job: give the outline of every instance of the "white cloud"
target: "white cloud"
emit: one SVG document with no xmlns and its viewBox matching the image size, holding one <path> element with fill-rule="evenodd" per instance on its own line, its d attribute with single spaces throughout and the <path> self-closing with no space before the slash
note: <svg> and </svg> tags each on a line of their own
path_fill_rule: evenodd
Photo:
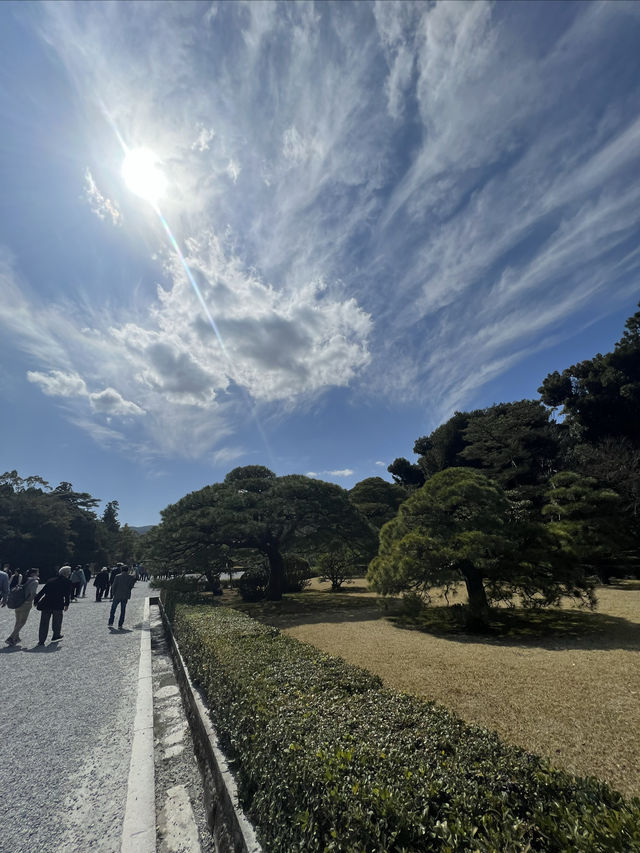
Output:
<svg viewBox="0 0 640 853">
<path fill-rule="evenodd" d="M 228 176 L 234 184 L 237 183 L 238 178 L 240 174 L 240 168 L 236 161 L 230 159 L 225 170 Z"/>
<path fill-rule="evenodd" d="M 240 447 L 231 447 L 220 448 L 211 455 L 211 461 L 216 465 L 220 465 L 232 462 L 246 454 L 246 450 Z"/>
<path fill-rule="evenodd" d="M 352 476 L 355 472 L 353 470 L 346 468 L 348 469 L 330 470 L 325 470 L 320 472 L 316 472 L 312 471 L 307 472 L 305 476 L 312 478 L 317 478 L 323 475 L 328 475 L 333 477 L 344 478 Z"/>
<path fill-rule="evenodd" d="M 121 213 L 116 203 L 102 194 L 98 188 L 94 178 L 88 166 L 85 171 L 85 197 L 94 213 L 102 220 L 109 219 L 113 225 L 121 225 Z"/>
<path fill-rule="evenodd" d="M 144 410 L 133 402 L 124 399 L 120 393 L 109 386 L 102 391 L 89 394 L 90 403 L 94 411 L 104 414 L 114 416 L 136 416 L 144 414 Z"/>
<path fill-rule="evenodd" d="M 381 461 L 377 461 L 376 460 L 375 465 L 381 467 L 386 467 L 386 463 Z"/>
<path fill-rule="evenodd" d="M 196 150 L 200 152 L 208 151 L 211 143 L 215 136 L 215 130 L 212 128 L 207 128 L 201 125 L 197 136 L 191 145 L 192 150 Z"/>
<path fill-rule="evenodd" d="M 47 374 L 37 371 L 27 371 L 27 377 L 28 381 L 38 385 L 46 396 L 74 397 L 88 395 L 87 387 L 83 379 L 76 373 L 69 373 L 59 370 L 53 370 Z"/>
</svg>

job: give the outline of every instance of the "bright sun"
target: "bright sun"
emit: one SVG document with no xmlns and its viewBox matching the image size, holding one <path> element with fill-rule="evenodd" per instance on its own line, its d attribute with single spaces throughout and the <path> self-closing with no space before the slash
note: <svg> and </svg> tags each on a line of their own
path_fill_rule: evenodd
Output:
<svg viewBox="0 0 640 853">
<path fill-rule="evenodd" d="M 125 157 L 122 168 L 122 174 L 127 187 L 134 193 L 152 203 L 156 203 L 164 194 L 167 186 L 167 182 L 164 174 L 159 166 L 159 160 L 153 152 L 146 148 L 136 148 L 128 151 Z"/>
</svg>

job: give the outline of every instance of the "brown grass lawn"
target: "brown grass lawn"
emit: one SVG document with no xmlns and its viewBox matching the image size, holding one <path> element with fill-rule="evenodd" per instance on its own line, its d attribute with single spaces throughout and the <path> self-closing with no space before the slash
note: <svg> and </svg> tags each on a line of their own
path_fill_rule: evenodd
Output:
<svg viewBox="0 0 640 853">
<path fill-rule="evenodd" d="M 279 626 L 287 633 L 378 674 L 387 686 L 434 700 L 459 714 L 464 720 L 497 730 L 505 740 L 550 758 L 553 764 L 580 775 L 596 775 L 627 795 L 640 795 L 640 583 L 630 581 L 598 590 L 599 607 L 594 614 L 568 607 L 531 620 L 516 619 L 510 630 L 485 638 L 442 630 L 443 609 L 436 608 L 421 627 L 406 628 L 366 590 L 366 581 L 358 581 L 356 590 L 332 595 L 326 586 L 315 580 L 311 588 L 278 604 L 245 605 L 241 608 L 255 617 Z"/>
</svg>

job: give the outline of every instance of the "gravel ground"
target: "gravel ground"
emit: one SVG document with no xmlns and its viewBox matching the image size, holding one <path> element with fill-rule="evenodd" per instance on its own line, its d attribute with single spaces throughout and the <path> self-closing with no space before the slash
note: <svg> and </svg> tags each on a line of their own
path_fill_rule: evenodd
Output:
<svg viewBox="0 0 640 853">
<path fill-rule="evenodd" d="M 0 674 L 3 727 L 3 745 L 0 778 L 4 816 L 0 838 L 0 853 L 37 853 L 119 852 L 124 815 L 136 703 L 141 621 L 148 584 L 137 583 L 129 603 L 123 632 L 111 632 L 107 627 L 110 603 L 95 603 L 93 587 L 88 587 L 87 598 L 71 604 L 64 616 L 61 641 L 36 648 L 39 613 L 34 609 L 21 633 L 23 644 L 12 648 L 4 646 L 4 639 L 13 628 L 13 611 L 0 608 Z"/>
</svg>

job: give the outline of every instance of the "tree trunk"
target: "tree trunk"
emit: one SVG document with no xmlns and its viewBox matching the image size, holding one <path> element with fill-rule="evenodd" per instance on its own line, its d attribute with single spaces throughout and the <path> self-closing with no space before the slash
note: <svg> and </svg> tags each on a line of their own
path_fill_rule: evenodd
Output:
<svg viewBox="0 0 640 853">
<path fill-rule="evenodd" d="M 266 555 L 269 561 L 270 575 L 266 599 L 273 601 L 280 601 L 282 598 L 282 593 L 284 570 L 284 561 L 282 556 L 277 547 L 272 547 L 266 549 Z"/>
<path fill-rule="evenodd" d="M 204 573 L 207 579 L 206 589 L 215 594 L 220 587 L 220 573 L 209 570 L 205 570 Z"/>
<path fill-rule="evenodd" d="M 479 570 L 470 562 L 466 562 L 460 567 L 464 577 L 468 596 L 468 601 L 469 615 L 468 626 L 471 631 L 476 631 L 480 632 L 487 629 L 489 624 L 489 606 L 483 584 L 483 579 Z"/>
</svg>

